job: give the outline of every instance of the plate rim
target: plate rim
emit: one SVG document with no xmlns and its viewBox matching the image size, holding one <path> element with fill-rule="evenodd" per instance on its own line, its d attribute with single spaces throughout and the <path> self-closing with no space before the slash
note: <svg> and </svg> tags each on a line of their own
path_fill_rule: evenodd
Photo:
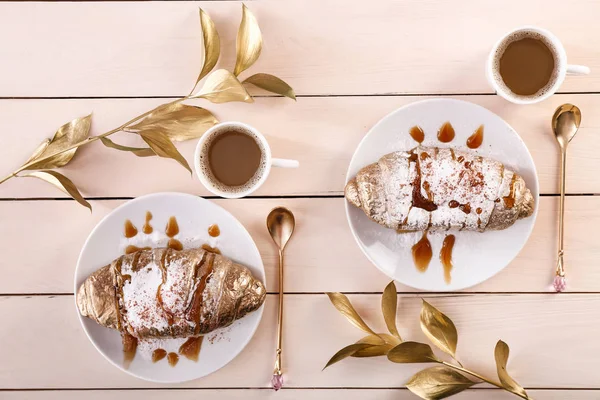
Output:
<svg viewBox="0 0 600 400">
<path fill-rule="evenodd" d="M 505 269 L 521 252 L 530 238 L 536 223 L 539 209 L 540 190 L 539 189 L 539 179 L 536 165 L 529 149 L 520 135 L 510 124 L 497 114 L 489 109 L 478 104 L 463 100 L 445 97 L 432 98 L 415 101 L 399 107 L 385 115 L 372 126 L 357 145 L 348 165 L 345 180 L 344 189 L 351 177 L 351 168 L 353 161 L 359 150 L 367 139 L 378 127 L 395 114 L 416 105 L 427 103 L 442 103 L 446 102 L 467 104 L 469 106 L 480 108 L 494 115 L 507 125 L 516 135 L 518 139 L 524 147 L 533 167 L 533 171 L 535 179 L 536 192 L 534 196 L 536 205 L 533 215 L 531 216 L 532 220 L 525 239 L 515 254 L 515 256 L 502 267 L 485 279 L 481 281 L 464 285 L 452 290 L 454 292 L 464 290 L 480 284 L 492 278 Z M 374 266 L 387 277 L 406 286 L 419 290 L 430 292 L 446 292 L 442 289 L 440 290 L 421 287 L 401 281 L 390 275 L 374 261 L 365 249 L 354 228 L 351 221 L 349 202 L 344 198 L 344 205 L 347 222 L 353 237 L 361 251 Z"/>
<path fill-rule="evenodd" d="M 84 323 L 84 318 L 80 313 L 77 304 L 77 293 L 78 289 L 77 278 L 82 255 L 89 242 L 92 237 L 102 224 L 113 214 L 122 208 L 134 203 L 153 197 L 172 196 L 192 198 L 201 202 L 209 202 L 220 209 L 231 217 L 249 237 L 258 256 L 260 264 L 264 286 L 267 287 L 266 273 L 260 252 L 254 240 L 243 224 L 230 212 L 219 205 L 203 197 L 181 192 L 157 192 L 136 197 L 125 202 L 112 210 L 99 221 L 90 232 L 81 248 L 77 261 L 73 277 L 74 291 L 74 297 L 73 302 L 78 319 L 83 330 L 86 336 L 96 350 L 111 364 L 126 374 L 145 381 L 158 383 L 173 384 L 182 383 L 201 379 L 218 371 L 230 363 L 241 354 L 255 335 L 262 320 L 266 301 L 253 313 L 258 315 L 256 323 L 245 341 L 233 358 L 213 371 L 206 374 L 189 379 L 177 380 L 163 380 L 146 377 L 133 372 L 127 369 L 115 362 L 104 352 L 90 335 Z"/>
</svg>

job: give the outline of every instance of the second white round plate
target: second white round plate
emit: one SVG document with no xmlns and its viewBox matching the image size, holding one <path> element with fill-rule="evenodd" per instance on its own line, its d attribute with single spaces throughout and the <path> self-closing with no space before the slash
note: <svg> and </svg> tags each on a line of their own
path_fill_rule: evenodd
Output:
<svg viewBox="0 0 600 400">
<path fill-rule="evenodd" d="M 205 243 L 219 248 L 223 255 L 249 268 L 256 278 L 266 284 L 263 264 L 258 250 L 250 235 L 239 221 L 228 212 L 214 203 L 199 197 L 180 193 L 158 193 L 137 198 L 126 203 L 114 210 L 97 225 L 88 238 L 82 249 L 75 274 L 75 292 L 90 274 L 122 255 L 127 245 L 158 247 L 165 247 L 168 237 L 163 233 L 171 215 L 176 217 L 181 232 L 174 237 L 182 242 L 184 248 L 198 247 Z M 83 327 L 90 340 L 101 354 L 118 368 L 136 377 L 155 382 L 172 383 L 193 380 L 209 374 L 224 366 L 240 353 L 252 337 L 258 326 L 263 312 L 264 305 L 256 311 L 235 322 L 230 326 L 205 336 L 197 363 L 181 356 L 177 365 L 171 368 L 165 358 L 156 364 L 138 354 L 127 370 L 123 366 L 123 356 L 120 332 L 103 327 L 93 321 L 78 314 Z M 139 233 L 131 239 L 124 238 L 124 223 L 128 219 L 138 228 Z M 146 211 L 152 212 L 151 224 L 154 230 L 152 234 L 146 235 L 142 233 Z M 209 225 L 217 224 L 222 232 L 218 238 L 211 238 L 208 233 Z"/>
<path fill-rule="evenodd" d="M 346 211 L 352 233 L 364 254 L 383 272 L 394 280 L 417 289 L 433 291 L 455 291 L 481 283 L 496 274 L 511 262 L 524 246 L 534 226 L 539 205 L 539 193 L 536 169 L 532 158 L 525 144 L 513 128 L 497 115 L 482 107 L 468 102 L 450 99 L 432 99 L 409 104 L 387 115 L 371 129 L 361 142 L 353 155 L 348 171 L 346 182 L 363 167 L 376 161 L 389 152 L 410 150 L 418 144 L 409 135 L 410 128 L 418 124 L 425 132 L 424 146 L 449 147 L 470 151 L 466 146 L 466 140 L 480 125 L 484 125 L 484 136 L 483 145 L 475 151 L 482 156 L 496 159 L 522 176 L 535 199 L 535 210 L 533 216 L 518 221 L 506 230 L 483 232 L 455 232 L 456 238 L 453 254 L 452 280 L 448 285 L 444 279 L 443 267 L 438 256 L 444 235 L 433 233 L 429 235 L 434 256 L 426 272 L 422 273 L 415 268 L 410 247 L 421 238 L 421 233 L 399 234 L 372 221 L 359 209 L 346 202 Z M 437 139 L 437 131 L 446 122 L 450 122 L 456 131 L 455 139 L 449 144 L 440 143 Z"/>
</svg>

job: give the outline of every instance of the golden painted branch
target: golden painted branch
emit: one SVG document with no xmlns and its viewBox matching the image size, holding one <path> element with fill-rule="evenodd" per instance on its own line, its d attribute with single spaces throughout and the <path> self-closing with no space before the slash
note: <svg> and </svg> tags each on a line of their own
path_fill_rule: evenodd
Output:
<svg viewBox="0 0 600 400">
<path fill-rule="evenodd" d="M 517 383 L 507 372 L 507 366 L 509 355 L 509 346 L 499 339 L 494 352 L 499 382 L 487 378 L 476 372 L 466 369 L 455 356 L 458 340 L 458 332 L 452 320 L 424 299 L 420 315 L 421 330 L 437 348 L 452 357 L 456 364 L 444 361 L 435 355 L 430 344 L 401 340 L 396 326 L 397 310 L 397 289 L 392 281 L 385 289 L 382 296 L 382 313 L 390 334 L 377 334 L 368 326 L 352 305 L 349 299 L 341 293 L 327 293 L 334 307 L 341 313 L 355 326 L 369 334 L 368 336 L 340 350 L 330 359 L 325 368 L 348 357 L 372 357 L 386 355 L 389 361 L 400 364 L 417 363 L 432 363 L 441 365 L 421 370 L 411 377 L 405 386 L 413 393 L 423 399 L 439 399 L 452 396 L 480 383 L 485 382 L 526 400 L 531 400 L 524 388 Z M 468 378 L 473 376 L 477 381 Z"/>
<path fill-rule="evenodd" d="M 157 108 L 179 103 L 190 98 L 186 96 L 187 97 L 180 98 L 165 104 L 160 105 L 128 121 L 116 128 L 97 136 L 89 137 L 66 148 L 35 160 L 25 164 L 1 180 L 0 179 L 0 184 L 14 177 L 18 177 L 18 173 L 26 169 L 32 165 L 50 159 L 55 156 L 80 147 L 87 144 L 91 143 L 125 129 L 130 125 L 136 122 L 154 112 Z"/>
</svg>

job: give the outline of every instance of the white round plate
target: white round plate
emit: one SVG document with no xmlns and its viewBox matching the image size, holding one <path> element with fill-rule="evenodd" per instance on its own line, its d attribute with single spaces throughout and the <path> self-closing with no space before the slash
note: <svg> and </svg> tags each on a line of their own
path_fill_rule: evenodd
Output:
<svg viewBox="0 0 600 400">
<path fill-rule="evenodd" d="M 482 156 L 496 159 L 521 175 L 534 196 L 536 206 L 533 216 L 518 221 L 508 229 L 500 231 L 476 232 L 454 232 L 456 239 L 453 255 L 452 281 L 446 285 L 442 266 L 438 257 L 444 233 L 429 233 L 434 255 L 427 271 L 423 273 L 416 270 L 412 257 L 411 246 L 421 238 L 421 233 L 399 234 L 372 221 L 359 209 L 346 202 L 346 211 L 351 230 L 362 251 L 379 269 L 391 278 L 404 284 L 421 290 L 440 291 L 455 291 L 481 283 L 499 272 L 515 258 L 528 239 L 535 223 L 539 202 L 538 180 L 534 162 L 526 146 L 514 129 L 498 116 L 485 108 L 468 102 L 450 99 L 432 99 L 409 104 L 387 115 L 372 128 L 360 143 L 354 154 L 349 167 L 346 182 L 363 167 L 374 162 L 387 153 L 414 148 L 417 144 L 408 133 L 412 126 L 419 125 L 425 132 L 424 146 L 449 147 L 471 151 L 466 146 L 466 140 L 480 125 L 484 124 L 484 140 L 482 146 L 475 151 Z M 456 130 L 455 140 L 448 144 L 440 143 L 437 139 L 437 130 L 448 120 Z"/>
<path fill-rule="evenodd" d="M 264 267 L 258 250 L 250 235 L 238 220 L 218 205 L 199 197 L 180 193 L 157 193 L 136 198 L 115 209 L 94 228 L 84 245 L 78 260 L 75 276 L 75 292 L 90 274 L 122 255 L 126 245 L 164 247 L 168 238 L 163 234 L 169 217 L 176 216 L 181 233 L 174 237 L 181 241 L 185 248 L 198 247 L 205 243 L 219 248 L 223 255 L 249 268 L 255 277 L 265 283 Z M 165 359 L 153 364 L 138 353 L 128 369 L 124 369 L 120 332 L 100 326 L 90 319 L 82 317 L 77 310 L 82 325 L 88 337 L 100 353 L 113 364 L 128 374 L 150 381 L 166 383 L 182 382 L 199 378 L 214 372 L 228 363 L 240 353 L 252 337 L 258 326 L 265 306 L 235 322 L 231 326 L 207 335 L 203 342 L 198 362 L 191 361 L 182 356 L 175 367 L 169 366 Z M 132 239 L 123 238 L 124 221 L 130 219 L 140 232 Z M 141 232 L 147 210 L 153 214 L 151 222 L 155 232 L 148 236 Z M 206 229 L 213 224 L 217 224 L 222 232 L 218 238 L 210 238 Z"/>
</svg>

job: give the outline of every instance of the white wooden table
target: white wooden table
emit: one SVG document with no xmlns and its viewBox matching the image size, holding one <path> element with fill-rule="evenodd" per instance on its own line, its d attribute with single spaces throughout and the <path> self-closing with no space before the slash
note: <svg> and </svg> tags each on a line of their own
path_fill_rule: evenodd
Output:
<svg viewBox="0 0 600 400">
<path fill-rule="evenodd" d="M 8 400 L 103 399 L 199 399 L 415 399 L 402 385 L 419 366 L 393 364 L 383 359 L 349 359 L 321 373 L 322 367 L 335 351 L 361 337 L 331 306 L 323 291 L 345 291 L 371 324 L 383 329 L 379 311 L 379 295 L 388 280 L 361 253 L 351 236 L 344 216 L 342 192 L 347 165 L 358 142 L 376 121 L 399 106 L 431 96 L 450 96 L 483 105 L 504 118 L 522 135 L 537 165 L 541 187 L 540 212 L 533 235 L 520 255 L 498 276 L 462 293 L 424 294 L 399 285 L 399 323 L 402 336 L 424 341 L 418 325 L 419 298 L 425 298 L 451 316 L 459 329 L 459 356 L 466 365 L 494 377 L 493 346 L 500 337 L 511 346 L 510 371 L 535 399 L 600 399 L 598 361 L 600 354 L 600 250 L 596 233 L 600 220 L 600 180 L 597 173 L 600 157 L 600 1 L 512 0 L 497 1 L 389 0 L 283 0 L 247 2 L 260 23 L 265 41 L 262 57 L 252 71 L 273 73 L 289 82 L 296 90 L 298 101 L 265 95 L 252 104 L 204 104 L 222 120 L 242 120 L 265 132 L 277 156 L 300 159 L 300 170 L 275 170 L 256 196 L 241 200 L 214 200 L 241 220 L 258 244 L 267 270 L 269 295 L 261 325 L 248 347 L 229 365 L 206 378 L 181 385 L 152 384 L 130 377 L 110 365 L 89 343 L 78 322 L 73 304 L 73 274 L 79 250 L 93 226 L 116 206 L 133 197 L 159 191 L 179 191 L 206 196 L 206 190 L 173 161 L 155 158 L 140 159 L 93 144 L 85 147 L 65 170 L 94 206 L 93 214 L 39 180 L 13 179 L 0 186 L 0 398 Z M 223 55 L 219 64 L 232 69 L 241 6 L 238 1 L 68 2 L 0 2 L 0 176 L 19 166 L 42 139 L 50 136 L 62 123 L 94 111 L 92 134 L 99 134 L 173 97 L 185 95 L 196 76 L 201 58 L 197 6 L 209 12 L 221 34 Z M 536 106 L 515 106 L 492 94 L 484 78 L 484 60 L 491 46 L 505 31 L 528 23 L 551 29 L 563 41 L 571 62 L 590 66 L 592 75 L 567 78 L 559 94 Z M 556 106 L 565 102 L 577 103 L 583 114 L 582 129 L 570 148 L 567 208 L 566 259 L 569 281 L 568 293 L 557 295 L 550 292 L 556 250 L 558 155 L 548 122 Z M 289 207 L 296 214 L 298 225 L 287 256 L 285 339 L 285 389 L 274 395 L 270 389 L 276 325 L 276 253 L 263 224 L 268 211 L 277 204 Z M 458 394 L 457 399 L 507 399 L 513 397 L 487 386 Z M 180 144 L 182 153 L 191 160 L 194 142 Z"/>
</svg>

